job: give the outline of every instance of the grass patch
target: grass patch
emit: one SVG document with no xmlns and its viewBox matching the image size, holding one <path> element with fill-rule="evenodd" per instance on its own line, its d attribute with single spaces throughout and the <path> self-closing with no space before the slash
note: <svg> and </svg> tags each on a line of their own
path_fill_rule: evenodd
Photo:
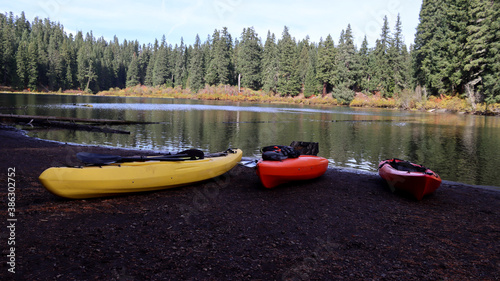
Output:
<svg viewBox="0 0 500 281">
<path fill-rule="evenodd" d="M 416 91 L 404 90 L 400 93 L 395 94 L 393 98 L 385 98 L 378 94 L 369 95 L 361 93 L 356 93 L 356 95 L 350 104 L 350 106 L 357 107 L 366 107 L 389 108 L 408 110 L 424 110 L 429 111 L 442 110 L 448 112 L 458 112 L 482 115 L 500 115 L 500 104 L 490 104 L 480 103 L 473 105 L 466 99 L 461 98 L 457 96 L 445 95 L 427 97 L 425 93 L 419 92 L 418 89 Z"/>
<path fill-rule="evenodd" d="M 315 105 L 328 105 L 332 106 L 345 104 L 345 100 L 339 101 L 330 93 L 324 96 L 314 96 L 306 97 L 302 94 L 293 97 L 289 96 L 282 96 L 273 92 L 268 92 L 261 90 L 254 90 L 246 88 L 239 90 L 237 86 L 224 85 L 212 86 L 207 85 L 196 93 L 194 93 L 189 89 L 182 89 L 181 87 L 153 86 L 138 85 L 122 89 L 118 88 L 112 88 L 106 91 L 101 91 L 95 95 L 102 96 L 169 98 L 193 99 L 208 100 L 217 100 L 239 102 L 273 103 L 292 104 Z M 354 107 L 388 108 L 393 109 L 434 111 L 439 110 L 450 112 L 460 112 L 472 114 L 500 115 L 500 104 L 493 104 L 477 103 L 472 105 L 469 100 L 455 96 L 448 95 L 432 96 L 428 97 L 426 92 L 419 87 L 414 91 L 405 89 L 389 98 L 382 97 L 381 93 L 368 94 L 357 92 L 348 105 Z M 42 93 L 45 94 L 90 95 L 82 90 L 67 90 L 60 92 Z"/>
</svg>

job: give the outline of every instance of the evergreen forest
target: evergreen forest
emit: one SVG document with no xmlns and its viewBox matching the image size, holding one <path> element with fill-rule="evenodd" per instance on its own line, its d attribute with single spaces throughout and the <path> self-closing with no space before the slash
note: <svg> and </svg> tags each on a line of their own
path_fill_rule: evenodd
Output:
<svg viewBox="0 0 500 281">
<path fill-rule="evenodd" d="M 116 37 L 108 41 L 102 37 L 96 38 L 92 32 L 67 34 L 61 24 L 37 18 L 29 22 L 23 13 L 15 17 L 12 13 L 0 14 L 0 84 L 21 90 L 40 91 L 61 91 L 75 89 L 95 93 L 113 88 L 123 88 L 137 85 L 179 87 L 196 92 L 208 85 L 237 85 L 240 77 L 241 87 L 260 90 L 283 96 L 306 96 L 331 94 L 341 103 L 348 104 L 358 91 L 367 94 L 378 93 L 387 98 L 405 91 L 423 91 L 428 95 L 451 95 L 469 99 L 475 102 L 500 103 L 500 2 L 495 0 L 423 0 L 414 44 L 406 47 L 402 33 L 402 21 L 398 15 L 395 25 L 391 27 L 386 16 L 374 47 L 370 47 L 365 37 L 360 47 L 355 45 L 351 27 L 348 23 L 337 39 L 328 34 L 318 42 L 311 42 L 308 37 L 297 41 L 285 25 L 280 38 L 269 31 L 263 40 L 253 27 L 245 28 L 237 38 L 233 38 L 226 27 L 216 30 L 203 41 L 197 35 L 193 45 L 186 45 L 182 40 L 174 45 L 164 39 L 143 45 L 136 41 L 121 41 Z"/>
</svg>

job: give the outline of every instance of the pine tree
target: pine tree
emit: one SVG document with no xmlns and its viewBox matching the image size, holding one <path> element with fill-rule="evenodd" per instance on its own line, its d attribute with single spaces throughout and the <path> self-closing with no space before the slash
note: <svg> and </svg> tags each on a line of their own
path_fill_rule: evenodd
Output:
<svg viewBox="0 0 500 281">
<path fill-rule="evenodd" d="M 76 57 L 72 46 L 73 42 L 73 38 L 71 34 L 69 38 L 64 38 L 62 43 L 60 52 L 61 56 L 62 71 L 61 76 L 62 76 L 62 80 L 61 84 L 63 89 L 73 89 L 76 87 L 74 83 L 76 79 L 75 75 L 76 73 Z"/>
<path fill-rule="evenodd" d="M 18 78 L 17 84 L 17 88 L 23 89 L 27 87 L 28 83 L 28 44 L 29 46 L 28 37 L 28 30 L 24 30 L 23 34 L 16 53 L 17 76 Z"/>
<path fill-rule="evenodd" d="M 165 36 L 163 36 L 161 44 L 156 52 L 155 56 L 152 81 L 154 86 L 166 85 L 170 85 L 171 80 L 169 80 L 170 74 L 168 67 L 169 67 L 169 56 L 168 47 L 166 41 Z"/>
<path fill-rule="evenodd" d="M 20 16 L 18 17 L 16 17 L 14 30 L 15 36 L 15 38 L 21 39 L 24 32 L 27 31 L 28 33 L 31 32 L 31 26 L 29 22 L 26 18 L 25 15 L 24 11 L 22 11 Z"/>
<path fill-rule="evenodd" d="M 278 82 L 277 89 L 280 94 L 284 96 L 295 96 L 299 94 L 300 88 L 300 84 L 298 76 L 298 68 L 297 70 L 298 59 L 296 51 L 296 45 L 295 41 L 291 36 L 288 31 L 288 27 L 285 26 L 282 35 L 282 39 L 278 42 L 279 60 L 279 69 Z"/>
<path fill-rule="evenodd" d="M 448 28 L 446 24 L 446 19 L 444 11 L 446 10 L 445 0 L 438 0 L 432 1 L 428 0 L 424 0 L 420 12 L 420 21 L 417 30 L 415 41 L 414 70 L 417 83 L 427 88 L 431 93 L 436 94 L 444 90 L 441 71 L 444 66 L 445 58 L 443 47 L 440 42 L 445 42 L 447 38 L 445 34 Z"/>
<path fill-rule="evenodd" d="M 5 15 L 0 13 L 0 83 L 5 83 L 5 78 L 4 59 L 4 37 L 3 35 L 6 28 L 7 23 L 7 19 Z"/>
<path fill-rule="evenodd" d="M 354 98 L 354 89 L 356 83 L 354 73 L 355 75 L 356 57 L 356 50 L 353 42 L 353 38 L 351 26 L 349 24 L 345 32 L 343 30 L 340 37 L 337 54 L 335 58 L 335 63 L 333 73 L 334 75 L 331 77 L 330 82 L 333 86 L 333 97 L 342 103 L 347 104 Z"/>
<path fill-rule="evenodd" d="M 233 81 L 233 76 L 234 68 L 232 60 L 233 51 L 232 40 L 231 36 L 228 32 L 226 26 L 221 31 L 215 30 L 213 35 L 211 39 L 210 50 L 210 59 L 208 65 L 207 73 L 205 78 L 207 83 L 211 85 L 215 85 L 222 84 L 222 85 L 231 84 Z"/>
<path fill-rule="evenodd" d="M 489 103 L 500 101 L 500 83 L 498 77 L 498 73 L 500 73 L 500 32 L 500 4 L 497 2 L 493 2 L 482 0 L 476 0 L 471 2 L 470 11 L 470 21 L 467 27 L 467 40 L 465 47 L 467 54 L 464 67 L 465 77 L 465 91 L 472 103 L 478 102 L 482 99 Z M 483 92 L 482 96 L 480 92 Z"/>
<path fill-rule="evenodd" d="M 304 96 L 309 97 L 313 95 L 319 94 L 322 89 L 322 86 L 319 82 L 317 78 L 316 68 L 317 62 L 317 49 L 312 44 L 308 51 L 309 59 L 307 64 L 305 77 L 304 80 Z"/>
<path fill-rule="evenodd" d="M 420 14 L 420 22 L 417 28 L 414 51 L 412 55 L 413 61 L 414 76 L 417 83 L 424 86 L 433 94 L 449 93 L 454 94 L 466 94 L 473 105 L 483 99 L 492 102 L 498 99 L 499 86 L 498 82 L 499 58 L 499 5 L 498 1 L 480 0 L 469 1 L 463 0 L 438 0 L 436 1 L 424 1 Z"/>
<path fill-rule="evenodd" d="M 120 51 L 116 51 L 117 46 L 116 47 L 115 43 L 109 45 L 100 47 L 104 49 L 100 55 L 100 67 L 101 67 L 99 79 L 98 79 L 101 89 L 107 89 L 117 87 L 121 82 L 119 76 L 120 70 L 122 67 L 120 62 L 118 65 L 117 61 L 121 59 L 121 56 L 118 56 L 115 60 L 115 55 Z M 100 43 L 103 45 L 103 42 Z"/>
<path fill-rule="evenodd" d="M 448 2 L 446 13 L 447 27 L 445 34 L 445 39 L 441 42 L 441 46 L 445 51 L 443 54 L 443 63 L 440 64 L 441 69 L 440 78 L 443 82 L 443 87 L 442 92 L 447 92 L 453 94 L 460 94 L 463 92 L 465 80 L 464 79 L 463 66 L 465 58 L 464 45 L 466 44 L 467 36 L 466 27 L 469 21 L 468 7 L 470 4 L 470 0 L 453 0 Z"/>
<path fill-rule="evenodd" d="M 278 52 L 278 48 L 276 42 L 275 35 L 268 31 L 267 38 L 264 46 L 262 64 L 262 77 L 263 89 L 266 91 L 270 91 L 277 94 L 277 86 L 279 71 L 278 73 L 279 67 Z"/>
<path fill-rule="evenodd" d="M 36 43 L 37 42 L 33 41 L 29 43 L 28 48 L 27 71 L 28 82 L 27 87 L 31 89 L 31 90 L 35 90 L 37 89 L 38 81 L 38 56 Z"/>
<path fill-rule="evenodd" d="M 5 17 L 2 21 L 1 25 L 2 24 L 0 32 L 0 47 L 1 51 L 0 72 L 0 80 L 3 84 L 10 85 L 16 80 L 16 69 L 15 52 L 17 48 L 15 43 L 14 22 L 13 15 L 11 11 L 9 18 Z"/>
<path fill-rule="evenodd" d="M 500 67 L 500 2 L 496 1 L 483 1 L 480 1 L 486 3 L 486 14 L 483 28 L 490 29 L 484 36 L 488 46 L 485 59 L 486 63 L 485 71 L 482 77 L 483 88 L 481 90 L 484 100 L 488 103 L 500 103 L 500 78 L 499 80 Z"/>
<path fill-rule="evenodd" d="M 174 50 L 174 58 L 175 64 L 173 76 L 174 76 L 174 86 L 179 86 L 183 88 L 187 87 L 186 86 L 187 76 L 187 51 L 182 38 L 181 37 L 181 42 L 180 46 L 176 46 Z"/>
<path fill-rule="evenodd" d="M 134 53 L 131 61 L 128 67 L 127 72 L 127 79 L 126 86 L 129 87 L 135 86 L 139 84 L 140 84 L 139 71 L 139 64 L 138 59 L 135 53 Z"/>
<path fill-rule="evenodd" d="M 409 51 L 403 42 L 401 18 L 399 14 L 392 34 L 386 16 L 379 40 L 372 50 L 365 39 L 358 53 L 353 45 L 350 26 L 342 33 L 337 49 L 330 37 L 318 44 L 311 43 L 307 37 L 297 43 L 290 35 L 286 26 L 278 45 L 275 37 L 269 32 L 263 47 L 253 28 L 244 29 L 241 38 L 233 41 L 226 28 L 217 31 L 202 45 L 198 39 L 194 46 L 186 46 L 183 41 L 173 50 L 163 37 L 161 46 L 157 43 L 140 46 L 136 40 L 119 42 L 116 36 L 109 43 L 102 37 L 96 39 L 90 30 L 85 36 L 80 30 L 74 37 L 65 33 L 62 25 L 46 19 L 35 18 L 31 24 L 22 12 L 18 18 L 11 13 L 0 14 L 0 84 L 22 88 L 53 90 L 75 88 L 86 89 L 93 92 L 104 89 L 142 83 L 149 85 L 187 86 L 195 90 L 202 88 L 204 84 L 235 84 L 237 75 L 241 72 L 243 86 L 288 95 L 296 95 L 302 90 L 306 96 L 316 93 L 318 83 L 324 95 L 330 91 L 346 103 L 353 90 L 381 92 L 387 96 L 417 85 L 423 86 L 431 94 L 454 94 L 466 97 L 473 103 L 484 101 L 490 103 L 500 101 L 500 31 L 500 2 L 488 0 L 423 0 L 414 46 Z"/>
<path fill-rule="evenodd" d="M 330 81 L 332 85 L 337 85 L 342 84 L 346 87 L 352 89 L 354 88 L 356 82 L 355 82 L 354 78 L 356 63 L 356 50 L 354 44 L 351 26 L 349 24 L 346 31 L 342 31 L 339 41 L 338 49 L 337 54 L 335 58 L 335 62 L 334 75 L 332 76 Z"/>
<path fill-rule="evenodd" d="M 234 80 L 234 73 L 233 50 L 233 45 L 232 38 L 227 29 L 227 27 L 223 27 L 218 45 L 216 47 L 216 54 L 219 76 L 219 83 L 225 85 L 229 84 L 233 84 Z"/>
<path fill-rule="evenodd" d="M 88 79 L 86 79 L 86 75 L 90 66 L 89 56 L 90 50 L 90 48 L 86 43 L 83 47 L 78 50 L 77 59 L 77 78 L 79 86 L 79 88 L 84 89 L 85 89 L 86 85 Z"/>
<path fill-rule="evenodd" d="M 207 39 L 207 45 L 209 46 L 209 50 L 207 70 L 205 78 L 205 81 L 210 85 L 214 85 L 219 84 L 218 70 L 217 68 L 218 66 L 216 56 L 216 46 L 220 40 L 220 34 L 218 30 L 214 30 L 214 32 L 212 36 Z"/>
<path fill-rule="evenodd" d="M 323 85 L 322 95 L 326 95 L 328 91 L 332 87 L 331 81 L 334 76 L 336 51 L 332 37 L 328 35 L 325 41 L 320 41 L 318 50 L 317 73 L 317 78 Z"/>
<path fill-rule="evenodd" d="M 402 25 L 399 13 L 398 15 L 393 36 L 390 44 L 388 52 L 389 65 L 392 67 L 392 71 L 393 75 L 390 79 L 389 84 L 392 87 L 387 90 L 390 92 L 399 92 L 404 89 L 409 87 L 410 76 L 408 76 L 409 72 L 408 65 L 409 56 L 406 45 L 404 43 L 404 39 L 402 33 Z"/>
<path fill-rule="evenodd" d="M 195 92 L 199 91 L 200 89 L 204 87 L 204 72 L 205 64 L 204 55 L 200 39 L 198 35 L 196 35 L 195 41 L 189 63 L 189 74 L 188 83 L 190 88 Z"/>
<path fill-rule="evenodd" d="M 356 82 L 360 90 L 364 92 L 368 92 L 370 88 L 370 84 L 371 76 L 369 65 L 369 52 L 368 43 L 366 35 L 365 36 L 357 56 L 358 66 L 356 76 Z"/>
<path fill-rule="evenodd" d="M 256 90 L 261 87 L 262 76 L 262 49 L 259 37 L 258 36 L 253 27 L 243 30 L 238 48 L 237 67 L 237 72 L 242 75 L 241 80 L 241 86 Z"/>
<path fill-rule="evenodd" d="M 59 47 L 59 43 L 62 42 L 62 38 L 55 33 L 51 36 L 50 36 L 48 48 L 48 70 L 47 74 L 48 80 L 48 88 L 52 90 L 61 88 L 64 85 L 61 83 L 63 80 L 63 72 L 64 68 L 60 54 Z"/>
<path fill-rule="evenodd" d="M 152 53 L 149 60 L 146 68 L 146 72 L 144 84 L 148 86 L 153 86 L 154 84 L 154 66 L 155 66 L 158 55 L 159 44 L 157 39 L 155 39 L 155 43 L 152 47 Z"/>
<path fill-rule="evenodd" d="M 147 68 L 150 62 L 152 55 L 150 44 L 147 45 L 143 44 L 143 45 L 140 52 L 138 57 L 139 79 L 139 83 L 145 86 L 145 82 L 147 73 Z"/>
<path fill-rule="evenodd" d="M 311 46 L 310 42 L 309 41 L 309 36 L 306 36 L 305 40 L 300 41 L 298 45 L 298 67 L 297 65 L 298 70 L 298 74 L 300 83 L 303 85 L 305 84 L 305 78 L 307 74 L 308 67 L 310 60 L 310 56 L 309 54 L 311 50 L 310 46 Z"/>
<path fill-rule="evenodd" d="M 33 26 L 33 37 L 35 38 L 38 49 L 37 51 L 38 55 L 38 85 L 41 89 L 45 90 L 49 90 L 49 73 L 50 75 L 49 64 L 50 60 L 48 53 L 48 49 L 50 37 L 50 26 L 52 23 L 47 19 L 41 20 L 35 19 Z"/>
<path fill-rule="evenodd" d="M 389 96 L 392 94 L 393 85 L 393 81 L 391 77 L 393 77 L 393 73 L 392 68 L 390 64 L 389 53 L 390 46 L 392 38 L 391 38 L 389 25 L 388 21 L 387 16 L 385 16 L 380 38 L 376 41 L 376 45 L 374 51 L 374 60 L 373 65 L 374 69 L 372 80 L 372 87 L 375 86 L 375 90 L 380 92 L 384 95 Z"/>
</svg>

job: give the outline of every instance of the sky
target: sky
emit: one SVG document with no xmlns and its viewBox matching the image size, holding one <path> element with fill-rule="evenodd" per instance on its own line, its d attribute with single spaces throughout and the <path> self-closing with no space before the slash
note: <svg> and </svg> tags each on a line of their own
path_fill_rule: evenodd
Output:
<svg viewBox="0 0 500 281">
<path fill-rule="evenodd" d="M 344 1 L 298 0 L 245 0 L 197 0 L 185 1 L 163 0 L 148 1 L 124 0 L 0 0 L 0 12 L 5 13 L 13 12 L 14 16 L 19 16 L 23 10 L 28 21 L 32 22 L 35 17 L 42 19 L 48 18 L 54 22 L 59 22 L 68 34 L 81 31 L 85 34 L 92 31 L 95 38 L 103 37 L 108 41 L 117 36 L 120 42 L 124 40 L 137 40 L 141 45 L 151 43 L 165 35 L 168 43 L 173 45 L 180 44 L 182 37 L 186 45 L 192 45 L 197 34 L 203 43 L 216 30 L 227 28 L 233 39 L 240 38 L 244 28 L 253 27 L 264 44 L 268 31 L 274 33 L 277 39 L 281 39 L 284 26 L 287 26 L 292 37 L 299 41 L 309 36 L 311 42 L 317 42 L 331 35 L 337 45 L 341 32 L 350 24 L 353 31 L 355 44 L 360 47 L 365 35 L 370 47 L 375 47 L 375 42 L 380 36 L 384 16 L 388 17 L 390 29 L 394 31 L 397 15 L 400 14 L 405 42 L 408 46 L 414 42 L 414 37 L 419 20 L 419 14 L 422 0 L 356 0 Z"/>
</svg>

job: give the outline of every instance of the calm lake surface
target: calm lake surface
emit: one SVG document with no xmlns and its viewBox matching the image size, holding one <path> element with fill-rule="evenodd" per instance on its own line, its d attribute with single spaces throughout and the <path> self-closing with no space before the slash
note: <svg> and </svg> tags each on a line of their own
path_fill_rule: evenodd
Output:
<svg viewBox="0 0 500 281">
<path fill-rule="evenodd" d="M 500 117 L 475 116 L 459 114 L 416 112 L 344 107 L 241 103 L 172 99 L 137 98 L 16 94 L 0 94 L 0 108 L 16 107 L 17 109 L 1 109 L 0 113 L 57 116 L 100 119 L 114 119 L 155 122 L 160 124 L 116 126 L 112 128 L 130 131 L 130 135 L 96 133 L 81 131 L 59 130 L 29 130 L 28 135 L 44 139 L 90 145 L 105 145 L 115 147 L 174 152 L 189 148 L 198 148 L 206 152 L 216 152 L 230 147 L 243 149 L 245 157 L 260 157 L 260 147 L 276 144 L 289 145 L 293 140 L 319 142 L 320 150 L 319 155 L 329 159 L 332 166 L 352 168 L 376 173 L 379 160 L 396 157 L 425 165 L 438 173 L 443 179 L 477 185 L 500 186 L 499 172 L 500 162 Z"/>
</svg>

